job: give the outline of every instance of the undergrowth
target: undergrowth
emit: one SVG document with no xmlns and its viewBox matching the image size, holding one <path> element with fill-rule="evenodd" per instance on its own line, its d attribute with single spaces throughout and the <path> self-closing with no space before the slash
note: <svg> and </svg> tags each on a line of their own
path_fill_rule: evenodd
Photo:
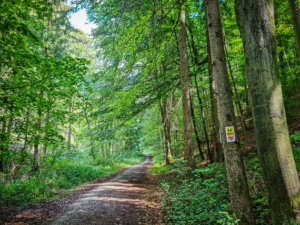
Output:
<svg viewBox="0 0 300 225">
<path fill-rule="evenodd" d="M 225 171 L 224 166 L 217 164 L 208 165 L 207 167 L 196 169 L 191 177 L 186 177 L 187 168 L 180 162 L 175 165 L 171 175 L 172 179 L 164 180 L 161 184 L 163 196 L 162 201 L 165 214 L 165 220 L 166 224 L 188 224 L 192 225 L 201 224 L 238 224 L 238 220 L 235 220 L 231 212 L 229 198 L 226 182 Z"/>
<path fill-rule="evenodd" d="M 226 177 L 225 165 L 216 163 L 201 167 L 195 170 L 190 177 L 186 176 L 187 169 L 182 161 L 176 161 L 172 167 L 167 167 L 166 179 L 161 182 L 162 198 L 163 211 L 165 215 L 164 219 L 166 224 L 170 225 L 191 224 L 189 225 L 208 224 L 206 225 L 214 224 L 231 225 L 238 224 L 239 221 L 235 218 L 231 208 Z M 245 164 L 250 192 L 253 203 L 253 208 L 256 224 L 265 225 L 270 224 L 267 196 L 262 177 L 259 162 L 256 153 L 250 153 L 245 159 Z M 161 173 L 162 169 L 155 169 L 151 171 Z"/>
<path fill-rule="evenodd" d="M 96 165 L 87 156 L 84 161 L 85 155 L 79 154 L 73 156 L 73 160 L 63 157 L 56 159 L 55 163 L 51 163 L 47 164 L 47 159 L 38 172 L 32 172 L 29 166 L 22 167 L 16 180 L 11 181 L 5 180 L 4 175 L 2 177 L 2 181 L 0 184 L 0 205 L 4 207 L 11 207 L 13 206 L 24 207 L 36 202 L 53 200 L 54 199 L 74 188 L 95 179 L 108 176 L 123 168 L 137 163 L 143 160 L 144 156 L 139 154 L 129 155 L 117 158 L 113 161 L 109 161 L 100 163 L 97 161 Z"/>
<path fill-rule="evenodd" d="M 153 168 L 151 169 L 151 173 L 162 174 L 166 177 L 161 183 L 162 201 L 165 223 L 169 225 L 179 225 L 187 224 L 191 225 L 206 224 L 216 224 L 231 225 L 238 224 L 238 220 L 235 219 L 231 208 L 226 177 L 225 165 L 215 163 L 196 169 L 190 177 L 186 176 L 187 170 L 183 161 L 177 161 L 171 166 L 164 166 L 163 157 L 158 157 Z M 256 152 L 250 152 L 244 156 L 244 160 L 249 189 L 253 205 L 253 212 L 257 225 L 270 225 L 271 223 L 269 212 L 269 207 L 266 190 L 262 176 L 262 170 Z M 294 157 L 298 171 L 300 170 L 300 132 L 298 131 L 291 135 L 291 140 Z"/>
</svg>

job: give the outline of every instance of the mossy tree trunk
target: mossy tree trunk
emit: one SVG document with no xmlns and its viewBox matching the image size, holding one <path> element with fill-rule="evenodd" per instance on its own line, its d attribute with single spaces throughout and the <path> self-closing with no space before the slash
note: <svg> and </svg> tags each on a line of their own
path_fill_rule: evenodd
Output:
<svg viewBox="0 0 300 225">
<path fill-rule="evenodd" d="M 290 204 L 289 196 L 295 196 L 299 191 L 299 180 L 290 143 L 285 111 L 284 107 L 277 63 L 274 15 L 274 5 L 273 1 L 267 0 L 235 0 L 237 20 L 242 36 L 245 54 L 246 66 L 246 72 L 249 85 L 257 146 L 258 153 L 263 171 L 264 180 L 268 191 L 268 195 L 271 214 L 273 224 L 296 224 L 294 214 Z"/>
<path fill-rule="evenodd" d="M 228 126 L 236 127 L 234 108 L 232 98 L 232 92 L 230 88 L 229 79 L 226 67 L 226 60 L 222 35 L 221 23 L 218 2 L 218 0 L 206 0 L 205 4 L 207 35 L 208 42 L 210 53 L 209 61 L 213 78 L 216 85 L 216 93 L 219 116 L 221 136 L 225 159 L 230 198 L 233 210 L 237 218 L 240 219 L 240 224 L 250 225 L 255 223 L 252 211 L 252 206 L 249 193 L 245 171 L 242 158 L 240 152 L 240 145 L 237 138 L 237 134 L 235 134 L 237 140 L 233 142 L 228 142 L 225 133 L 225 127 Z"/>
</svg>

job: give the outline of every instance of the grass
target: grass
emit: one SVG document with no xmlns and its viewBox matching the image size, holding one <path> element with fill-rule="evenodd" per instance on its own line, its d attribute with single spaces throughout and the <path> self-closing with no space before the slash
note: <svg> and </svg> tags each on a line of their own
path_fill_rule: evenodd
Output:
<svg viewBox="0 0 300 225">
<path fill-rule="evenodd" d="M 71 192 L 77 187 L 96 179 L 109 176 L 123 168 L 141 162 L 144 158 L 144 156 L 140 154 L 128 155 L 116 158 L 112 161 L 100 164 L 92 164 L 92 162 L 87 156 L 84 161 L 85 155 L 83 154 L 77 154 L 71 160 L 64 157 L 59 158 L 51 167 L 45 163 L 38 172 L 32 172 L 29 167 L 24 166 L 15 180 L 8 182 L 8 180 L 4 183 L 0 184 L 0 205 L 4 207 L 24 207 L 37 202 L 54 200 L 67 193 Z"/>
</svg>

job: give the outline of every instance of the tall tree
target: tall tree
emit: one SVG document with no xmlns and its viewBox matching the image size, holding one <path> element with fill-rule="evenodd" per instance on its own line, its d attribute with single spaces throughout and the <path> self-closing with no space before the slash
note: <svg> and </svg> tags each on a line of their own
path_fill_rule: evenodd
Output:
<svg viewBox="0 0 300 225">
<path fill-rule="evenodd" d="M 281 87 L 278 70 L 276 48 L 274 16 L 274 5 L 273 1 L 263 0 L 235 0 L 237 20 L 243 41 L 246 61 L 246 72 L 249 85 L 257 146 L 258 153 L 263 171 L 263 175 L 268 192 L 268 196 L 272 220 L 272 224 L 296 224 L 295 220 L 295 216 L 290 204 L 289 196 L 295 196 L 299 191 L 299 180 L 293 155 L 290 143 L 285 111 L 283 101 Z"/>
<path fill-rule="evenodd" d="M 184 1 L 179 1 L 179 22 L 178 41 L 178 45 L 180 56 L 180 71 L 181 75 L 182 97 L 183 122 L 184 130 L 184 158 L 186 161 L 186 165 L 191 168 L 195 170 L 195 164 L 193 152 L 192 124 L 191 104 L 190 99 L 189 76 L 188 56 L 187 49 L 187 44 L 186 40 L 187 38 L 185 14 L 186 1 L 182 0 Z"/>
<path fill-rule="evenodd" d="M 242 158 L 240 152 L 240 144 L 237 138 L 237 134 L 235 134 L 236 141 L 228 141 L 225 131 L 227 126 L 231 126 L 231 129 L 235 129 L 236 125 L 233 102 L 232 101 L 232 92 L 230 88 L 229 79 L 226 67 L 226 59 L 225 55 L 220 16 L 219 9 L 218 0 L 206 0 L 205 2 L 206 20 L 209 50 L 209 63 L 211 67 L 212 76 L 215 82 L 216 86 L 217 103 L 218 107 L 221 135 L 224 152 L 229 190 L 232 208 L 237 218 L 240 219 L 240 224 L 255 224 L 252 209 L 245 171 Z"/>
</svg>

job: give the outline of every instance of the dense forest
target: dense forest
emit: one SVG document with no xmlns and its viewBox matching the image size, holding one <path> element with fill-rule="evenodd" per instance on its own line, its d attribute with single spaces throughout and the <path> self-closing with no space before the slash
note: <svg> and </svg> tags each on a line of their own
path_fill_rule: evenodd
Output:
<svg viewBox="0 0 300 225">
<path fill-rule="evenodd" d="M 156 174 L 161 195 L 161 207 L 165 224 L 300 224 L 300 186 L 298 173 L 300 166 L 300 6 L 299 0 L 196 0 L 154 0 L 150 1 L 132 0 L 2 0 L 0 6 L 0 208 L 27 207 L 38 202 L 51 201 L 65 195 L 76 187 L 100 177 L 108 176 L 125 167 L 142 161 L 145 154 L 151 154 L 153 158 L 152 174 Z M 89 35 L 71 25 L 69 16 L 82 9 L 86 10 L 88 17 L 96 26 Z"/>
</svg>

